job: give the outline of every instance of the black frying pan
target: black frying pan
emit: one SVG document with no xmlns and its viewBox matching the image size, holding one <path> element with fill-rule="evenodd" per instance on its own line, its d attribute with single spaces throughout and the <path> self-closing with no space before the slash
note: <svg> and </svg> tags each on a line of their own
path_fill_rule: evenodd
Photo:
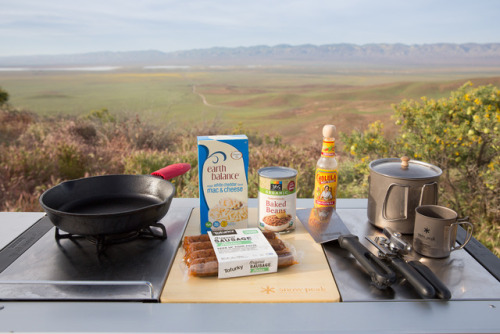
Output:
<svg viewBox="0 0 500 334">
<path fill-rule="evenodd" d="M 190 164 L 174 164 L 148 175 L 110 175 L 90 177 L 67 181 L 45 191 L 41 196 L 39 201 L 52 223 L 61 230 L 69 233 L 81 235 L 100 235 L 126 233 L 152 225 L 165 216 L 175 194 L 175 186 L 167 180 L 187 172 L 190 168 Z"/>
</svg>

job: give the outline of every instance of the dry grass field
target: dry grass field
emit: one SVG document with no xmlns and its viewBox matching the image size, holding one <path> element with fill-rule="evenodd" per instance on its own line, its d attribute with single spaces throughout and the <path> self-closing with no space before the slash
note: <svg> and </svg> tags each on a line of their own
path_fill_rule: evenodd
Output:
<svg viewBox="0 0 500 334">
<path fill-rule="evenodd" d="M 305 143 L 318 136 L 321 126 L 325 123 L 334 123 L 340 131 L 349 132 L 354 129 L 361 130 L 375 120 L 382 120 L 387 134 L 394 130 L 391 105 L 405 99 L 418 99 L 423 96 L 434 98 L 445 96 L 469 80 L 478 85 L 500 83 L 500 69 L 493 68 L 479 69 L 456 68 L 442 69 L 407 68 L 403 69 L 347 69 L 315 67 L 230 67 L 153 70 L 126 68 L 107 72 L 34 70 L 13 72 L 0 72 L 0 86 L 10 94 L 10 102 L 13 106 L 45 116 L 66 115 L 79 116 L 94 110 L 108 109 L 112 114 L 130 117 L 137 115 L 144 121 L 184 128 L 189 128 L 198 123 L 209 122 L 225 128 L 232 128 L 242 123 L 245 129 L 272 136 L 278 135 L 293 143 Z"/>
</svg>

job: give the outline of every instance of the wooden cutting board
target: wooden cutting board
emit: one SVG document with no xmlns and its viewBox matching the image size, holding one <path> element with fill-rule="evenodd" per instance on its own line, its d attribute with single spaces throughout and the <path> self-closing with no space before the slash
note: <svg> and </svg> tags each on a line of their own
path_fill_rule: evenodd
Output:
<svg viewBox="0 0 500 334">
<path fill-rule="evenodd" d="M 340 302 L 340 295 L 321 245 L 315 242 L 299 221 L 297 221 L 296 230 L 288 234 L 279 235 L 281 239 L 292 245 L 297 251 L 298 264 L 285 268 L 280 269 L 275 273 L 226 279 L 219 279 L 215 277 L 186 277 L 182 263 L 183 251 L 182 246 L 177 253 L 160 299 L 162 303 L 219 303 L 302 302 Z M 190 219 L 186 228 L 185 235 L 200 235 L 200 217 L 199 208 L 195 208 L 192 212 Z M 257 208 L 249 208 L 249 227 L 257 227 Z"/>
</svg>

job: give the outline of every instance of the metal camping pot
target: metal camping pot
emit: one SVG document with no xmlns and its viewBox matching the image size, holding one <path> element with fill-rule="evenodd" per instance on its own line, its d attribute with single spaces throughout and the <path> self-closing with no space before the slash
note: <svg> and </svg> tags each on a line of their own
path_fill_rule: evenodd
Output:
<svg viewBox="0 0 500 334">
<path fill-rule="evenodd" d="M 367 213 L 370 223 L 380 228 L 390 228 L 395 231 L 406 234 L 412 234 L 414 229 L 415 215 L 415 210 L 417 206 L 430 204 L 433 205 L 437 204 L 438 196 L 438 180 L 443 171 L 440 168 L 431 164 L 415 160 L 411 160 L 407 157 L 400 158 L 388 158 L 372 161 L 369 165 L 370 172 L 369 181 L 368 209 Z"/>
</svg>

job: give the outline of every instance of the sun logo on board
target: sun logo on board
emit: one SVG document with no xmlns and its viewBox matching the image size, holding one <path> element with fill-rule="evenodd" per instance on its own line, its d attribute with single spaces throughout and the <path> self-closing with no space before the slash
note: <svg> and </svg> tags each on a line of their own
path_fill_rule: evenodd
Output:
<svg viewBox="0 0 500 334">
<path fill-rule="evenodd" d="M 272 287 L 267 286 L 264 288 L 262 288 L 261 292 L 268 294 L 275 293 L 275 289 Z"/>
<path fill-rule="evenodd" d="M 430 233 L 430 228 L 426 227 L 425 226 L 424 231 L 427 235 L 428 234 Z"/>
</svg>

